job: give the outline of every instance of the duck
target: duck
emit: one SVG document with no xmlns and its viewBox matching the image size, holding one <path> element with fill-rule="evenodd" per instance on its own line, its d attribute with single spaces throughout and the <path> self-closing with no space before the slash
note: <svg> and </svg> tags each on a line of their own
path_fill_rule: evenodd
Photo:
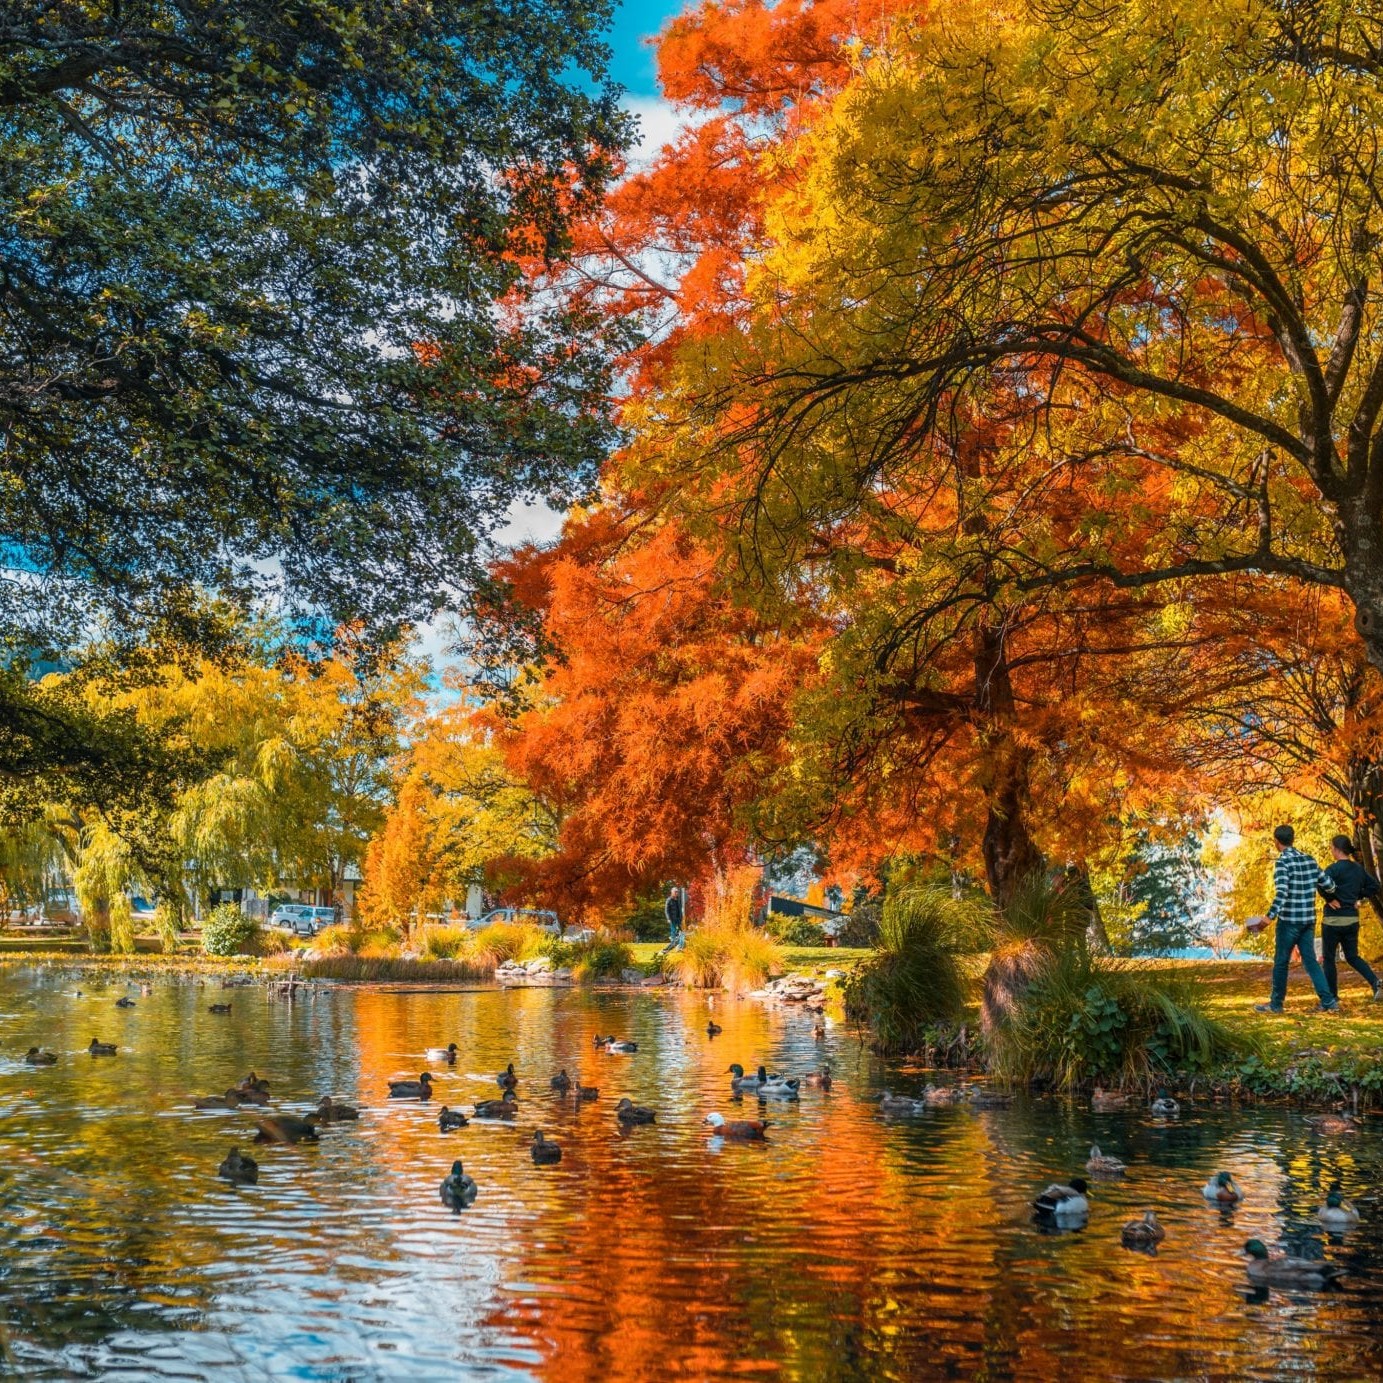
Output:
<svg viewBox="0 0 1383 1383">
<path fill-rule="evenodd" d="M 309 1121 L 289 1114 L 266 1115 L 255 1120 L 258 1131 L 255 1141 L 259 1143 L 280 1143 L 295 1144 L 299 1142 L 318 1142 L 318 1135 L 315 1125 Z"/>
<path fill-rule="evenodd" d="M 601 1049 L 609 1042 L 615 1040 L 613 1036 L 607 1037 L 598 1034 L 593 1037 L 593 1045 L 595 1049 Z"/>
<path fill-rule="evenodd" d="M 269 1101 L 269 1093 L 256 1087 L 242 1086 L 233 1087 L 228 1093 L 234 1093 L 238 1098 L 239 1103 L 256 1105 L 260 1106 L 267 1105 Z"/>
<path fill-rule="evenodd" d="M 514 1090 L 518 1082 L 512 1061 L 505 1070 L 496 1076 L 496 1083 L 501 1089 Z"/>
<path fill-rule="evenodd" d="M 973 1109 L 992 1108 L 1005 1108 L 1013 1103 L 1014 1097 L 1012 1093 L 974 1085 L 965 1085 L 961 1091 L 961 1099 Z"/>
<path fill-rule="evenodd" d="M 801 1083 L 809 1088 L 814 1088 L 829 1092 L 832 1087 L 832 1076 L 830 1064 L 824 1062 L 820 1070 L 808 1073 L 805 1077 L 801 1078 Z"/>
<path fill-rule="evenodd" d="M 460 1159 L 453 1162 L 450 1174 L 440 1184 L 440 1198 L 443 1204 L 452 1209 L 458 1211 L 473 1204 L 478 1194 L 478 1188 L 475 1180 L 465 1173 Z"/>
<path fill-rule="evenodd" d="M 628 1097 L 624 1097 L 619 1102 L 616 1109 L 616 1117 L 620 1123 L 628 1125 L 639 1125 L 654 1124 L 656 1115 L 654 1111 L 645 1107 L 637 1106 Z"/>
<path fill-rule="evenodd" d="M 712 1020 L 708 1020 L 706 1031 L 708 1038 L 713 1038 L 719 1035 L 723 1032 L 723 1028 Z"/>
<path fill-rule="evenodd" d="M 1126 1164 L 1119 1159 L 1102 1153 L 1098 1145 L 1092 1145 L 1086 1165 L 1086 1171 L 1094 1176 L 1113 1177 L 1123 1177 L 1126 1173 Z"/>
<path fill-rule="evenodd" d="M 885 1090 L 879 1098 L 879 1103 L 883 1113 L 893 1115 L 911 1115 L 923 1112 L 926 1107 L 922 1101 L 905 1096 L 895 1096 L 890 1090 Z"/>
<path fill-rule="evenodd" d="M 611 1036 L 604 1045 L 605 1051 L 610 1054 L 632 1054 L 638 1051 L 637 1043 L 630 1041 L 618 1040 Z"/>
<path fill-rule="evenodd" d="M 136 1006 L 135 1001 L 126 996 L 123 996 L 115 1001 L 116 1008 L 132 1008 Z"/>
<path fill-rule="evenodd" d="M 958 1104 L 964 1097 L 963 1093 L 959 1087 L 944 1086 L 940 1087 L 928 1082 L 921 1093 L 921 1101 L 926 1108 L 947 1108 Z"/>
<path fill-rule="evenodd" d="M 564 1068 L 550 1079 L 550 1088 L 559 1092 L 565 1094 L 572 1088 L 572 1080 Z"/>
<path fill-rule="evenodd" d="M 100 1042 L 97 1038 L 93 1038 L 88 1048 L 91 1057 L 116 1055 L 118 1051 L 116 1044 Z"/>
<path fill-rule="evenodd" d="M 733 1090 L 755 1090 L 760 1085 L 769 1082 L 765 1067 L 760 1066 L 755 1074 L 746 1076 L 744 1069 L 739 1063 L 733 1063 L 727 1069 L 727 1073 L 732 1075 L 731 1086 Z"/>
<path fill-rule="evenodd" d="M 270 1092 L 270 1083 L 265 1079 L 261 1078 L 252 1070 L 239 1084 L 238 1088 L 242 1093 L 249 1092 L 257 1092 L 267 1097 Z"/>
<path fill-rule="evenodd" d="M 1144 1212 L 1142 1219 L 1130 1220 L 1124 1224 L 1121 1231 L 1121 1241 L 1126 1247 L 1143 1248 L 1150 1248 L 1161 1242 L 1167 1233 L 1150 1208 Z"/>
<path fill-rule="evenodd" d="M 451 1065 L 455 1065 L 459 1048 L 455 1042 L 451 1042 L 445 1047 L 431 1047 L 425 1050 L 425 1059 L 435 1062 L 441 1062 Z"/>
<path fill-rule="evenodd" d="M 775 1099 L 795 1101 L 799 1099 L 800 1083 L 798 1079 L 790 1079 L 780 1076 L 776 1076 L 766 1082 L 759 1085 L 756 1094 L 761 1101 Z"/>
<path fill-rule="evenodd" d="M 1171 1097 L 1165 1088 L 1160 1088 L 1156 1099 L 1151 1102 L 1150 1111 L 1154 1118 L 1163 1119 L 1175 1119 L 1179 1117 L 1181 1110 L 1178 1101 Z"/>
<path fill-rule="evenodd" d="M 824 1041 L 826 1034 L 826 1028 L 824 1019 L 818 1018 L 815 1023 L 813 1029 L 813 1038 L 818 1042 Z"/>
<path fill-rule="evenodd" d="M 209 1006 L 209 1012 L 213 1014 L 230 1014 L 233 1006 L 229 1003 L 216 1003 Z"/>
<path fill-rule="evenodd" d="M 1357 1227 L 1361 1222 L 1361 1215 L 1352 1205 L 1343 1199 L 1339 1185 L 1335 1184 L 1330 1188 L 1325 1203 L 1317 1210 L 1317 1218 L 1328 1230 L 1342 1231 Z"/>
<path fill-rule="evenodd" d="M 546 1139 L 542 1131 L 535 1131 L 531 1146 L 531 1157 L 535 1165 L 554 1165 L 560 1162 L 562 1157 L 561 1147 L 556 1143 Z"/>
<path fill-rule="evenodd" d="M 1249 1239 L 1244 1245 L 1246 1271 L 1251 1281 L 1258 1285 L 1269 1285 L 1313 1289 L 1324 1288 L 1346 1274 L 1347 1269 L 1337 1264 L 1282 1255 L 1271 1255 L 1266 1246 L 1259 1239 Z"/>
<path fill-rule="evenodd" d="M 424 1102 L 431 1098 L 432 1090 L 432 1079 L 429 1072 L 423 1071 L 417 1080 L 389 1081 L 389 1099 L 416 1099 Z"/>
<path fill-rule="evenodd" d="M 1127 1109 L 1130 1097 L 1126 1093 L 1107 1091 L 1097 1085 L 1092 1092 L 1091 1105 L 1092 1111 L 1096 1113 L 1115 1113 L 1122 1112 Z"/>
<path fill-rule="evenodd" d="M 358 1120 L 359 1116 L 358 1108 L 336 1101 L 331 1095 L 322 1097 L 317 1107 L 313 1112 L 313 1116 L 317 1121 L 326 1123 Z"/>
<path fill-rule="evenodd" d="M 473 1116 L 480 1119 L 504 1118 L 513 1117 L 517 1110 L 517 1101 L 513 1090 L 506 1090 L 502 1098 L 477 1101 L 474 1107 Z"/>
<path fill-rule="evenodd" d="M 31 1047 L 27 1052 L 24 1058 L 26 1063 L 32 1065 L 49 1065 L 56 1064 L 58 1060 L 57 1055 L 49 1050 Z"/>
<path fill-rule="evenodd" d="M 258 1164 L 252 1157 L 241 1153 L 238 1147 L 232 1147 L 218 1169 L 218 1176 L 236 1184 L 257 1184 L 259 1171 Z"/>
<path fill-rule="evenodd" d="M 599 1087 L 582 1085 L 578 1078 L 574 1085 L 572 1093 L 577 1102 L 593 1102 L 598 1100 L 600 1092 Z"/>
<path fill-rule="evenodd" d="M 452 1110 L 444 1105 L 440 1110 L 438 1116 L 438 1125 L 441 1132 L 447 1132 L 457 1130 L 467 1126 L 468 1121 L 462 1112 Z"/>
<path fill-rule="evenodd" d="M 710 1125 L 713 1135 L 741 1141 L 755 1141 L 765 1139 L 769 1122 L 762 1120 L 727 1120 L 721 1113 L 713 1112 L 705 1117 L 703 1123 Z"/>
<path fill-rule="evenodd" d="M 1318 1134 L 1330 1136 L 1358 1132 L 1358 1125 L 1352 1117 L 1345 1115 L 1327 1114 L 1307 1121 L 1308 1125 Z"/>
<path fill-rule="evenodd" d="M 210 1110 L 237 1109 L 243 1101 L 238 1091 L 230 1089 L 223 1096 L 201 1097 L 194 1102 L 194 1108 L 200 1110 Z"/>
<path fill-rule="evenodd" d="M 1244 1200 L 1244 1195 L 1234 1182 L 1231 1173 L 1227 1171 L 1221 1171 L 1209 1180 L 1203 1188 L 1203 1197 L 1222 1206 L 1233 1206 Z"/>
<path fill-rule="evenodd" d="M 1088 1185 L 1083 1178 L 1075 1177 L 1067 1184 L 1052 1184 L 1032 1202 L 1034 1210 L 1041 1216 L 1062 1220 L 1081 1218 L 1087 1215 L 1089 1210 Z"/>
</svg>

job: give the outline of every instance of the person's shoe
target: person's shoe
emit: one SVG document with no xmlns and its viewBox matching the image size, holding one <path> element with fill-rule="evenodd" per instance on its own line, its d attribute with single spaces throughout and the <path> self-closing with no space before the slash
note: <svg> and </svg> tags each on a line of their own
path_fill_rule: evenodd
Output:
<svg viewBox="0 0 1383 1383">
<path fill-rule="evenodd" d="M 1383 984 L 1381 984 L 1376 982 L 1373 987 L 1372 997 L 1372 1001 L 1376 1002 L 1379 1001 L 1380 993 L 1383 993 Z"/>
<path fill-rule="evenodd" d="M 1284 1011 L 1280 1008 L 1267 1003 L 1255 1005 L 1255 1011 L 1263 1013 L 1280 1014 Z"/>
<path fill-rule="evenodd" d="M 1333 1013 L 1338 1011 L 1339 1007 L 1339 1003 L 1337 999 L 1336 1001 L 1330 1004 L 1326 1004 L 1322 1001 L 1317 1004 L 1317 1012 Z"/>
</svg>

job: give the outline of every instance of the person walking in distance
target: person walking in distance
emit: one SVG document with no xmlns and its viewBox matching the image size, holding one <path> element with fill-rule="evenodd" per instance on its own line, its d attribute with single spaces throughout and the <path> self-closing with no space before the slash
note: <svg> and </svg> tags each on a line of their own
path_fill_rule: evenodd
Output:
<svg viewBox="0 0 1383 1383">
<path fill-rule="evenodd" d="M 1331 843 L 1334 862 L 1323 872 L 1335 885 L 1334 897 L 1328 898 L 1322 919 L 1322 946 L 1324 975 L 1332 996 L 1338 1000 L 1337 949 L 1343 951 L 1344 959 L 1370 986 L 1373 999 L 1378 1000 L 1380 989 L 1379 977 L 1359 953 L 1358 945 L 1360 929 L 1359 904 L 1364 898 L 1377 899 L 1380 893 L 1380 883 L 1357 862 L 1355 845 L 1349 837 L 1342 834 L 1334 836 Z"/>
<path fill-rule="evenodd" d="M 1339 1001 L 1332 995 L 1315 954 L 1316 895 L 1318 890 L 1327 897 L 1334 897 L 1337 885 L 1321 869 L 1313 857 L 1295 848 L 1293 826 L 1281 825 L 1274 829 L 1273 836 L 1278 855 L 1274 870 L 1274 898 L 1266 916 L 1250 918 L 1247 924 L 1249 931 L 1262 931 L 1270 919 L 1276 923 L 1271 995 L 1268 1003 L 1254 1006 L 1258 1012 L 1281 1013 L 1285 1001 L 1291 955 L 1295 949 L 1316 992 L 1321 1011 L 1335 1011 Z"/>
<path fill-rule="evenodd" d="M 671 885 L 665 904 L 665 915 L 669 929 L 669 942 L 667 952 L 684 945 L 684 912 L 681 891 L 676 885 Z"/>
</svg>

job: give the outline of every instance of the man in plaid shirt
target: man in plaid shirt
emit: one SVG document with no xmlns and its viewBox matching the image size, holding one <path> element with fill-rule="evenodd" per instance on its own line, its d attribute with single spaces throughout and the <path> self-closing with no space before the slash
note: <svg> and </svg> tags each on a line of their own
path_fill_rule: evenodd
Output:
<svg viewBox="0 0 1383 1383">
<path fill-rule="evenodd" d="M 1314 858 L 1294 847 L 1294 829 L 1289 824 L 1276 827 L 1273 838 L 1280 853 L 1274 870 L 1274 899 L 1266 917 L 1250 919 L 1250 930 L 1261 931 L 1269 919 L 1276 922 L 1274 959 L 1270 1002 L 1255 1007 L 1260 1012 L 1281 1013 L 1286 996 L 1288 972 L 1293 950 L 1298 951 L 1303 966 L 1316 991 L 1321 1011 L 1334 1011 L 1339 1003 L 1331 993 L 1315 953 L 1316 898 L 1317 890 L 1328 896 L 1334 893 L 1334 883 L 1321 869 Z"/>
</svg>

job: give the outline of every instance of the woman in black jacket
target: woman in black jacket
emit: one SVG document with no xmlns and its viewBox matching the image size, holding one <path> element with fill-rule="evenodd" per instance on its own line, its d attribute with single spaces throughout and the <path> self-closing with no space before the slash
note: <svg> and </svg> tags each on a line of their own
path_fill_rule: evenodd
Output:
<svg viewBox="0 0 1383 1383">
<path fill-rule="evenodd" d="M 1341 949 L 1347 962 L 1371 986 L 1374 1000 L 1379 997 L 1380 982 L 1378 976 L 1357 951 L 1360 927 L 1358 908 L 1362 899 L 1378 897 L 1381 884 L 1355 860 L 1356 848 L 1349 837 L 1337 834 L 1332 841 L 1333 862 L 1324 872 L 1335 884 L 1335 893 L 1327 896 L 1322 929 L 1323 968 L 1331 993 L 1338 998 L 1336 950 Z"/>
</svg>

